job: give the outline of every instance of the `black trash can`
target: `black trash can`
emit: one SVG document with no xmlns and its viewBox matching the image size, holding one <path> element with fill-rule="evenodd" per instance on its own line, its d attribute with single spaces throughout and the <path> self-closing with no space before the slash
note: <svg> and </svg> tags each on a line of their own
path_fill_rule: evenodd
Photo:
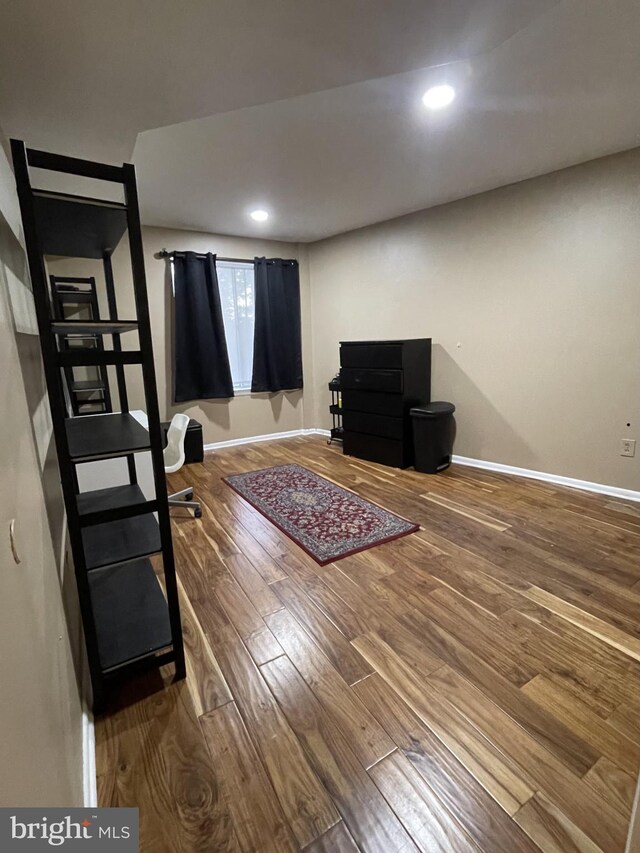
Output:
<svg viewBox="0 0 640 853">
<path fill-rule="evenodd" d="M 450 466 L 455 433 L 455 423 L 453 415 L 455 411 L 455 405 L 449 402 L 436 401 L 419 407 L 411 408 L 410 412 L 412 420 L 415 457 L 415 470 L 419 472 L 434 474 Z"/>
</svg>

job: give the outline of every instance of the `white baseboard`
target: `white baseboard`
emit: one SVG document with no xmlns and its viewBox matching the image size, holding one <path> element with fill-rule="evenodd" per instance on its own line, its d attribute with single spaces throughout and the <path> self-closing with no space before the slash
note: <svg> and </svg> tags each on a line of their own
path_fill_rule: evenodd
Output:
<svg viewBox="0 0 640 853">
<path fill-rule="evenodd" d="M 640 502 L 640 491 L 626 489 L 523 468 L 461 456 L 453 455 L 452 459 L 454 463 L 501 473 L 538 480 L 577 489 L 611 496 L 630 501 Z M 204 450 L 209 451 L 234 446 L 289 438 L 306 435 L 315 435 L 330 436 L 330 430 L 315 428 L 309 428 L 229 440 L 204 445 Z"/>
<path fill-rule="evenodd" d="M 84 705 L 82 716 L 82 756 L 83 794 L 84 806 L 87 808 L 97 807 L 97 789 L 95 743 L 95 729 L 93 715 L 89 709 Z"/>
<path fill-rule="evenodd" d="M 241 438 L 212 443 L 204 445 L 204 450 L 207 451 L 240 445 L 256 443 L 274 440 L 290 438 L 305 435 L 319 434 L 320 435 L 329 435 L 329 431 L 320 429 L 310 428 L 312 429 L 301 429 L 268 434 Z"/>
<path fill-rule="evenodd" d="M 518 467 L 460 456 L 453 455 L 451 459 L 454 463 L 491 471 L 538 480 L 577 489 L 611 496 L 631 501 L 640 502 L 640 491 L 636 491 L 572 478 Z"/>
</svg>

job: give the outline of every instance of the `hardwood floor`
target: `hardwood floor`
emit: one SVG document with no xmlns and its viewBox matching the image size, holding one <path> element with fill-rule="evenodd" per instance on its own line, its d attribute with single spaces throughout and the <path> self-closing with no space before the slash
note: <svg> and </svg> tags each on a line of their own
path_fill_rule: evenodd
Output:
<svg viewBox="0 0 640 853">
<path fill-rule="evenodd" d="M 459 466 L 435 477 L 386 468 L 347 457 L 315 436 L 225 449 L 169 478 L 175 490 L 192 484 L 204 510 L 200 521 L 175 513 L 174 536 L 188 664 L 188 679 L 158 691 L 160 675 L 124 688 L 108 713 L 96 722 L 99 805 L 140 807 L 141 850 L 151 853 L 332 851 L 463 853 L 623 853 L 640 758 L 640 505 Z M 321 567 L 220 480 L 223 475 L 295 461 L 422 525 L 418 533 Z"/>
</svg>

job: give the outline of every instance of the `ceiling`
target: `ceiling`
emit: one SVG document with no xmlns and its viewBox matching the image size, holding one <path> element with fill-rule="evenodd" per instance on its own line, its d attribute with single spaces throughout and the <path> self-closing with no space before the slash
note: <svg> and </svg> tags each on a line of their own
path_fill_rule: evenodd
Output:
<svg viewBox="0 0 640 853">
<path fill-rule="evenodd" d="M 0 123 L 6 135 L 24 138 L 30 146 L 111 162 L 133 159 L 138 171 L 143 219 L 146 224 L 301 241 L 310 241 L 639 145 L 640 7 L 636 0 L 309 0 L 99 0 L 49 0 L 45 16 L 41 0 L 0 0 Z M 453 84 L 458 94 L 450 108 L 430 113 L 420 103 L 425 88 L 437 83 Z M 254 223 L 246 214 L 255 207 L 265 207 L 273 214 L 265 224 Z"/>
</svg>

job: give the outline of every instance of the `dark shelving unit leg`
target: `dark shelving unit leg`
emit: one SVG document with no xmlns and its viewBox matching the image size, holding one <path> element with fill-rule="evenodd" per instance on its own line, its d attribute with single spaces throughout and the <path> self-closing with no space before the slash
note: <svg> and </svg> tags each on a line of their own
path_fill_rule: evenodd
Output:
<svg viewBox="0 0 640 853">
<path fill-rule="evenodd" d="M 110 252 L 105 252 L 102 257 L 109 314 L 109 320 L 118 321 L 118 313 L 114 279 Z M 120 406 L 120 411 L 129 411 L 129 406 L 124 365 L 120 364 L 115 366 Z M 127 461 L 130 483 L 137 483 L 137 475 L 134 456 L 132 454 L 127 456 Z M 113 347 L 116 352 L 122 352 L 121 335 L 116 333 L 113 337 Z"/>
<path fill-rule="evenodd" d="M 153 358 L 143 360 L 142 368 L 150 436 L 155 488 L 158 501 L 158 513 L 166 582 L 166 592 L 169 603 L 177 679 L 183 678 L 186 673 L 173 549 L 163 454 L 163 441 L 156 387 L 155 367 Z M 135 168 L 132 164 L 123 164 L 130 252 L 134 283 L 134 291 L 139 328 L 141 350 L 152 352 L 152 340 L 140 219 Z"/>
</svg>

